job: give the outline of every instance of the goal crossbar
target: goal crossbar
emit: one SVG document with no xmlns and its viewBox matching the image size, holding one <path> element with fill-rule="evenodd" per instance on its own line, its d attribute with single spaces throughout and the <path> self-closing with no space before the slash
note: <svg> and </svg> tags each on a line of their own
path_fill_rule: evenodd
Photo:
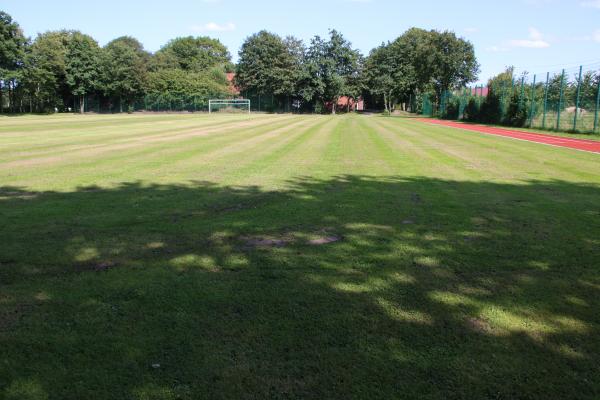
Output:
<svg viewBox="0 0 600 400">
<path fill-rule="evenodd" d="M 251 103 L 249 99 L 210 99 L 209 102 L 209 113 L 213 113 L 213 106 L 243 106 L 245 109 L 247 106 L 247 112 L 250 113 L 250 109 Z"/>
</svg>

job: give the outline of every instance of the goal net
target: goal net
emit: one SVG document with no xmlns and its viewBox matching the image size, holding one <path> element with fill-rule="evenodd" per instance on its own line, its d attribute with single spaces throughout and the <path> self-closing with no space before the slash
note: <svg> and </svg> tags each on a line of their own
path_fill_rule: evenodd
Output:
<svg viewBox="0 0 600 400">
<path fill-rule="evenodd" d="M 240 113 L 250 113 L 250 104 L 251 104 L 249 99 L 237 99 L 233 100 L 229 99 L 213 99 L 209 101 L 209 113 L 217 112 Z"/>
</svg>

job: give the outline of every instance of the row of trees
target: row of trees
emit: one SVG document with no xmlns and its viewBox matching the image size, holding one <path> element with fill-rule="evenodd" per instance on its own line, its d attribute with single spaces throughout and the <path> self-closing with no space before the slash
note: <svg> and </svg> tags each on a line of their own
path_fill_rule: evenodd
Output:
<svg viewBox="0 0 600 400">
<path fill-rule="evenodd" d="M 472 44 L 458 37 L 452 32 L 427 31 L 422 29 L 412 28 L 394 41 L 385 43 L 373 50 L 366 61 L 365 70 L 365 76 L 366 84 L 371 92 L 383 97 L 385 110 L 391 111 L 396 102 L 410 103 L 413 98 L 421 96 L 425 93 L 435 93 L 435 103 L 439 103 L 442 93 L 463 87 L 470 82 L 476 80 L 479 69 Z"/>
<path fill-rule="evenodd" d="M 479 68 L 472 44 L 450 32 L 428 31 L 414 27 L 392 42 L 385 43 L 375 49 L 365 59 L 339 32 L 332 30 L 327 40 L 316 35 L 306 47 L 301 40 L 292 37 L 282 38 L 275 34 L 263 31 L 249 37 L 242 46 L 237 67 L 236 82 L 239 87 L 261 94 L 271 93 L 279 96 L 297 98 L 308 104 L 329 104 L 335 114 L 337 101 L 342 96 L 354 99 L 362 95 L 369 95 L 375 104 L 382 103 L 385 110 L 391 111 L 397 103 L 406 104 L 426 92 L 436 93 L 438 100 L 444 91 L 459 88 L 476 79 Z"/>
<path fill-rule="evenodd" d="M 264 30 L 247 38 L 239 53 L 239 62 L 234 66 L 227 48 L 216 39 L 205 37 L 185 37 L 172 40 L 154 54 L 145 50 L 139 41 L 131 37 L 119 37 L 101 48 L 92 37 L 77 31 L 53 31 L 40 34 L 33 40 L 26 38 L 15 21 L 6 13 L 0 12 L 0 111 L 12 112 L 65 110 L 77 104 L 82 113 L 85 108 L 85 99 L 91 96 L 111 108 L 116 103 L 121 111 L 142 98 L 161 99 L 192 98 L 201 102 L 211 97 L 230 97 L 235 96 L 225 74 L 235 71 L 235 85 L 245 94 L 271 96 L 279 100 L 293 101 L 298 107 L 308 111 L 319 111 L 329 108 L 335 113 L 339 98 L 343 96 L 353 99 L 363 96 L 370 98 L 370 106 L 380 105 L 390 112 L 397 103 L 406 103 L 430 90 L 440 96 L 443 91 L 458 88 L 475 79 L 478 69 L 472 44 L 449 32 L 429 31 L 413 28 L 394 41 L 382 44 L 365 57 L 338 31 L 332 30 L 326 38 L 315 36 L 308 45 L 294 37 L 282 37 Z"/>
<path fill-rule="evenodd" d="M 164 98 L 186 96 L 196 96 L 200 98 L 229 96 L 230 90 L 225 73 L 233 69 L 230 55 L 226 47 L 217 40 L 206 37 L 187 37 L 174 39 L 154 54 L 147 52 L 139 41 L 131 37 L 119 37 L 101 48 L 93 38 L 78 31 L 52 31 L 40 34 L 32 41 L 26 38 L 16 22 L 6 13 L 0 11 L 0 111 L 19 112 L 27 111 L 42 112 L 67 109 L 77 104 L 83 113 L 86 97 L 93 96 L 110 108 L 111 104 L 119 104 L 120 110 L 131 107 L 135 100 L 146 95 L 156 94 Z"/>
<path fill-rule="evenodd" d="M 273 33 L 262 31 L 249 37 L 242 46 L 236 72 L 236 85 L 243 90 L 262 95 L 272 94 L 281 98 L 296 98 L 299 103 L 317 110 L 325 104 L 329 104 L 333 113 L 335 113 L 338 100 L 342 95 L 351 98 L 358 98 L 365 88 L 362 81 L 363 59 L 359 51 L 352 48 L 351 44 L 339 32 L 332 30 L 328 38 L 324 39 L 318 36 L 312 39 L 308 47 L 299 39 L 292 37 L 283 38 Z"/>
</svg>

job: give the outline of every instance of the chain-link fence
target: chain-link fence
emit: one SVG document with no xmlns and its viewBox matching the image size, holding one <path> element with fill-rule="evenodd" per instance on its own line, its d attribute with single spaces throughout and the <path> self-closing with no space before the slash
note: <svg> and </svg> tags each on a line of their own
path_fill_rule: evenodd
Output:
<svg viewBox="0 0 600 400">
<path fill-rule="evenodd" d="M 298 111 L 299 102 L 294 102 L 294 99 L 288 96 L 278 96 L 271 94 L 261 94 L 249 92 L 242 92 L 242 98 L 251 100 L 251 111 L 260 112 L 268 112 L 281 113 Z"/>
<path fill-rule="evenodd" d="M 571 132 L 592 133 L 600 133 L 600 63 L 590 65 L 567 68 L 558 71 L 536 74 L 522 72 L 518 75 L 512 70 L 494 77 L 486 86 L 478 86 L 457 91 L 442 93 L 439 97 L 431 94 L 423 98 L 422 114 L 444 118 L 505 125 Z"/>
<path fill-rule="evenodd" d="M 200 96 L 157 94 L 151 94 L 137 99 L 131 100 L 112 98 L 91 94 L 83 97 L 84 105 L 84 112 L 111 113 L 148 111 L 157 112 L 208 112 L 208 103 L 210 99 Z M 264 95 L 258 94 L 244 93 L 240 96 L 251 101 L 251 112 L 266 112 L 281 113 L 305 111 L 303 106 L 299 101 L 287 96 Z M 81 99 L 78 97 L 73 99 L 72 104 L 68 108 L 75 112 L 79 112 Z"/>
<path fill-rule="evenodd" d="M 109 98 L 96 95 L 87 95 L 83 97 L 84 105 L 84 112 L 112 113 L 146 111 L 163 112 L 208 112 L 208 104 L 209 98 L 199 96 L 181 95 L 155 94 L 150 94 L 138 99 L 128 100 L 117 98 Z M 73 99 L 73 109 L 75 112 L 80 110 L 80 98 Z"/>
</svg>

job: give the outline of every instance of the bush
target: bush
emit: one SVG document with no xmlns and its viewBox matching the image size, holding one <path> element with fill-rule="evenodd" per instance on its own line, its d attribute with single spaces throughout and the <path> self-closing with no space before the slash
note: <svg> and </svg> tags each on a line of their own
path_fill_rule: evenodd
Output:
<svg viewBox="0 0 600 400">
<path fill-rule="evenodd" d="M 505 120 L 505 123 L 511 126 L 521 127 L 524 126 L 527 120 L 527 112 L 526 99 L 520 100 L 520 95 L 515 92 L 511 97 L 509 103 Z"/>
<path fill-rule="evenodd" d="M 490 92 L 481 105 L 481 108 L 479 112 L 479 121 L 486 123 L 495 124 L 499 124 L 503 122 L 502 110 L 502 106 L 500 97 L 490 88 Z"/>
<path fill-rule="evenodd" d="M 456 97 L 453 97 L 447 101 L 445 112 L 442 116 L 442 118 L 447 119 L 451 119 L 453 120 L 458 119 L 459 115 L 460 103 L 460 98 Z"/>
<path fill-rule="evenodd" d="M 471 97 L 468 102 L 465 108 L 464 113 L 464 119 L 468 121 L 474 122 L 479 120 L 479 107 L 477 99 L 473 97 Z"/>
</svg>

